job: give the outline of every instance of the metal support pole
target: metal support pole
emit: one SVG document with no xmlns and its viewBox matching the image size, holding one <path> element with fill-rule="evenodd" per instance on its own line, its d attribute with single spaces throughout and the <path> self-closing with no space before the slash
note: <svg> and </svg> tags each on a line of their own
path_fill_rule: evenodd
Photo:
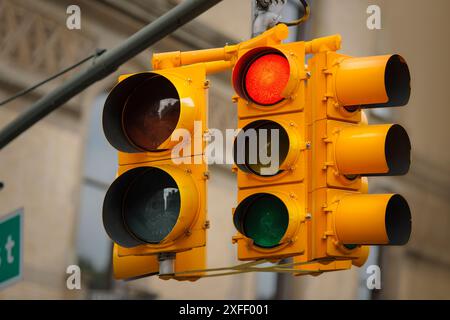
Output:
<svg viewBox="0 0 450 320">
<path fill-rule="evenodd" d="M 175 273 L 175 262 L 176 254 L 174 253 L 160 253 L 158 257 L 159 265 L 159 275 L 163 276 L 166 275 L 171 275 Z"/>
<path fill-rule="evenodd" d="M 94 83 L 106 77 L 116 71 L 118 67 L 177 29 L 206 11 L 223 0 L 186 0 L 130 37 L 124 42 L 116 48 L 109 50 L 98 58 L 90 68 L 74 76 L 64 84 L 36 102 L 27 110 L 20 115 L 8 125 L 0 132 L 0 149 L 2 149 L 14 139 L 33 125 L 76 95 Z"/>
</svg>

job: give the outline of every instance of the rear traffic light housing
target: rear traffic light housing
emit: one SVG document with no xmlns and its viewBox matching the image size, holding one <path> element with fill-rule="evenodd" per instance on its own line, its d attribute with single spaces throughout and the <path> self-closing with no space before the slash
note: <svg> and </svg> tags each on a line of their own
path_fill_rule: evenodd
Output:
<svg viewBox="0 0 450 320">
<path fill-rule="evenodd" d="M 367 194 L 367 176 L 404 175 L 409 171 L 411 143 L 405 129 L 397 124 L 369 125 L 361 109 L 402 106 L 408 103 L 410 95 L 410 73 L 405 60 L 400 55 L 389 55 L 357 58 L 341 55 L 332 50 L 324 50 L 315 53 L 308 63 L 312 76 L 310 80 L 311 90 L 310 98 L 312 131 L 311 175 L 310 196 L 313 225 L 311 229 L 313 248 L 310 259 L 328 259 L 333 257 L 341 259 L 351 259 L 353 264 L 359 266 L 367 257 L 366 245 L 405 245 L 409 239 L 411 231 L 411 212 L 406 200 L 399 194 Z"/>
<path fill-rule="evenodd" d="M 103 219 L 105 230 L 115 244 L 116 263 L 120 264 L 116 277 L 121 278 L 142 272 L 132 265 L 138 257 L 142 257 L 142 262 L 153 263 L 147 267 L 160 273 L 159 265 L 167 259 L 173 261 L 173 267 L 176 272 L 185 271 L 194 265 L 196 269 L 206 268 L 205 246 L 208 223 L 206 215 L 206 196 L 207 164 L 204 158 L 205 145 L 202 134 L 207 130 L 207 94 L 206 67 L 204 63 L 189 66 L 121 76 L 105 102 L 103 117 L 103 124 L 105 135 L 110 143 L 119 151 L 119 166 L 117 178 L 111 185 L 105 196 L 103 208 Z M 181 280 L 192 280 L 198 278 L 199 273 L 174 278 Z M 189 261 L 197 259 L 194 264 L 181 263 L 180 258 Z"/>
</svg>

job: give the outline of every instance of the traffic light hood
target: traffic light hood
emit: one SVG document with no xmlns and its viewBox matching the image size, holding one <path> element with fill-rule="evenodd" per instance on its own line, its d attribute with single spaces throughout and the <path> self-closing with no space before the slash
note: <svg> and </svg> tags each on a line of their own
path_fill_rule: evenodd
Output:
<svg viewBox="0 0 450 320">
<path fill-rule="evenodd" d="M 336 97 L 340 104 L 346 107 L 350 110 L 357 107 L 370 108 L 403 106 L 408 103 L 410 96 L 410 82 L 411 78 L 408 66 L 404 58 L 399 55 L 385 55 L 383 56 L 359 57 L 358 58 L 346 57 L 339 61 L 337 65 L 335 81 Z"/>
<path fill-rule="evenodd" d="M 120 82 L 113 88 L 106 100 L 103 113 L 103 127 L 106 138 L 119 151 L 130 153 L 155 152 L 162 151 L 173 148 L 178 142 L 171 139 L 173 133 L 176 129 L 181 128 L 192 132 L 194 127 L 194 121 L 199 117 L 205 97 L 204 88 L 205 80 L 205 68 L 199 65 L 160 71 L 138 73 L 122 77 Z"/>
<path fill-rule="evenodd" d="M 196 186 L 193 180 L 180 169 L 166 165 L 159 167 L 142 166 L 129 170 L 118 177 L 109 188 L 105 197 L 103 207 L 103 221 L 105 229 L 112 240 L 123 247 L 129 248 L 144 244 L 154 245 L 168 242 L 176 239 L 195 222 L 199 207 L 199 201 Z"/>
</svg>

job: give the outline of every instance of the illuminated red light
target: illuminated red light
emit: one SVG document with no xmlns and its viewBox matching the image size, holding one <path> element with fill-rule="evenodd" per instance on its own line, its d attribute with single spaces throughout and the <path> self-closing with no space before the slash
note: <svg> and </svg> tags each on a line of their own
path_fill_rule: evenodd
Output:
<svg viewBox="0 0 450 320">
<path fill-rule="evenodd" d="M 245 87 L 247 95 L 252 101 L 261 105 L 273 105 L 283 100 L 282 93 L 288 83 L 290 75 L 290 68 L 288 60 L 284 57 L 282 55 L 270 53 L 262 56 L 253 61 L 249 67 L 245 76 Z"/>
</svg>

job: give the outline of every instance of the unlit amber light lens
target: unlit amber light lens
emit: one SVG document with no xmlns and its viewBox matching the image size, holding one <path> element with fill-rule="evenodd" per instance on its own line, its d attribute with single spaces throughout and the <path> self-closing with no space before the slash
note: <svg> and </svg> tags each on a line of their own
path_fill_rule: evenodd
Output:
<svg viewBox="0 0 450 320">
<path fill-rule="evenodd" d="M 289 64 L 286 58 L 278 54 L 267 54 L 257 59 L 249 66 L 245 79 L 245 88 L 250 99 L 259 104 L 264 105 L 273 105 L 283 100 L 282 93 L 286 86 L 289 80 L 290 70 Z"/>
</svg>

